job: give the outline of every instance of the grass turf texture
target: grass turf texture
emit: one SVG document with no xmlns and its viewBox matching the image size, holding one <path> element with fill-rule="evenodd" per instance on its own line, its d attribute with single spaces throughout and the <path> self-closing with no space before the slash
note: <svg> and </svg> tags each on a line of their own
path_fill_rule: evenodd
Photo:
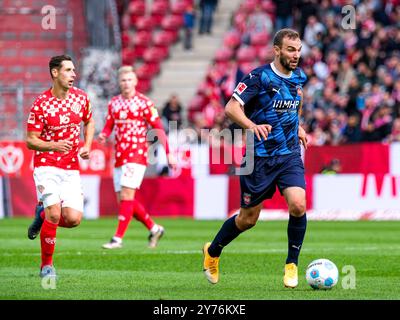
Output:
<svg viewBox="0 0 400 320">
<path fill-rule="evenodd" d="M 209 284 L 202 273 L 202 246 L 207 241 L 211 241 L 223 221 L 197 221 L 189 219 L 155 219 L 166 227 L 166 233 L 156 249 L 147 249 L 147 230 L 139 223 L 133 220 L 125 236 L 123 249 L 105 250 L 100 246 L 110 239 L 116 227 L 116 219 L 84 220 L 77 229 L 58 229 L 54 261 L 58 276 L 56 290 L 43 290 L 38 274 L 40 261 L 40 239 L 28 240 L 26 234 L 30 219 L 15 218 L 0 220 L 0 299 L 134 299 L 211 300 L 215 299 L 236 300 L 336 299 L 400 299 L 398 262 L 400 258 L 400 245 L 399 240 L 400 222 L 375 222 L 371 221 L 349 222 L 333 222 L 309 221 L 306 237 L 299 260 L 299 286 L 295 289 L 283 288 L 283 268 L 287 252 L 286 221 L 259 221 L 257 226 L 241 235 L 225 249 L 220 261 L 220 282 L 215 285 Z M 331 290 L 325 291 L 313 290 L 306 283 L 305 270 L 309 262 L 318 258 L 331 259 L 339 269 L 339 283 Z M 353 265 L 356 271 L 356 289 L 345 289 L 341 286 L 345 275 L 341 270 L 346 265 Z"/>
</svg>

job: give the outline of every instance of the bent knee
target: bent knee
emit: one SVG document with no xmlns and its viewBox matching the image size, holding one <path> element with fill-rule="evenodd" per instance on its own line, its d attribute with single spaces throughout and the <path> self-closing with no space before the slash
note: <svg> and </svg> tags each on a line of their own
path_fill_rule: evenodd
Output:
<svg viewBox="0 0 400 320">
<path fill-rule="evenodd" d="M 247 220 L 243 222 L 242 226 L 243 226 L 245 230 L 249 229 L 255 226 L 257 222 L 257 220 Z"/>
<path fill-rule="evenodd" d="M 296 202 L 292 203 L 289 207 L 289 210 L 290 214 L 297 217 L 301 217 L 305 213 L 306 209 L 306 204 L 302 201 L 298 201 L 300 202 Z"/>
<path fill-rule="evenodd" d="M 251 228 L 255 226 L 257 222 L 258 218 L 258 214 L 256 212 L 253 214 L 239 215 L 237 218 L 236 222 L 238 226 L 238 228 L 242 230 L 243 231 Z"/>
</svg>

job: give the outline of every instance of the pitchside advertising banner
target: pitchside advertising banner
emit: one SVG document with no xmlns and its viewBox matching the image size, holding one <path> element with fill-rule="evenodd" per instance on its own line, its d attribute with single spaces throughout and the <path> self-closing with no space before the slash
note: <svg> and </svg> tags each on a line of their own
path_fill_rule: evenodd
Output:
<svg viewBox="0 0 400 320">
<path fill-rule="evenodd" d="M 306 172 L 307 194 L 307 213 L 310 220 L 400 220 L 400 143 L 386 144 L 370 143 L 340 146 L 309 147 L 304 157 Z M 239 178 L 232 174 L 239 165 L 237 154 L 243 151 L 241 147 L 222 146 L 212 148 L 207 145 L 196 145 L 182 144 L 172 149 L 178 160 L 178 167 L 170 177 L 147 176 L 137 194 L 138 199 L 144 203 L 149 213 L 155 216 L 192 217 L 196 219 L 223 219 L 238 212 L 240 204 L 240 187 Z M 27 149 L 24 142 L 0 141 L 0 218 L 7 216 L 32 216 L 36 201 L 36 195 L 32 172 L 33 151 Z M 81 175 L 85 198 L 85 218 L 90 219 L 117 214 L 118 207 L 113 189 L 112 175 L 113 161 L 113 146 L 94 143 L 90 160 L 81 162 Z M 272 199 L 265 202 L 260 219 L 287 219 L 287 207 L 283 198 L 277 191 Z M 341 163 L 341 172 L 337 174 L 319 174 L 322 168 L 333 159 L 338 159 Z M 149 165 L 149 172 L 159 165 Z"/>
</svg>

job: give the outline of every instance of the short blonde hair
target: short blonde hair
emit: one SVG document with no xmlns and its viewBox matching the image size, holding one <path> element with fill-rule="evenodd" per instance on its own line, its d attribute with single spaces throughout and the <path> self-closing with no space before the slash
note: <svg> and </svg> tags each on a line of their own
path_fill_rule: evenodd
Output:
<svg viewBox="0 0 400 320">
<path fill-rule="evenodd" d="M 131 66 L 123 66 L 118 69 L 118 77 L 119 79 L 121 75 L 128 73 L 133 73 L 135 76 L 136 79 L 136 75 L 133 67 Z"/>
</svg>

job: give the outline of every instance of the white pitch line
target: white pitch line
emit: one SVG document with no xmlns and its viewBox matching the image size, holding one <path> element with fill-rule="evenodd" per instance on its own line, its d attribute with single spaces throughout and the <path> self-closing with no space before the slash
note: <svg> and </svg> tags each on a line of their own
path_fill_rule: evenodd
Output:
<svg viewBox="0 0 400 320">
<path fill-rule="evenodd" d="M 304 252 L 315 252 L 336 251 L 340 249 L 340 251 L 375 251 L 382 250 L 382 247 L 374 246 L 365 247 L 359 246 L 361 247 L 347 247 L 343 248 L 335 247 L 307 248 L 302 248 L 301 251 Z M 59 252 L 55 255 L 104 255 L 108 254 L 117 255 L 124 255 L 133 253 L 138 254 L 147 254 L 147 252 L 134 252 L 126 250 L 113 251 L 112 253 L 108 251 L 104 251 L 99 250 L 98 252 L 88 251 L 90 252 Z M 229 250 L 229 254 L 246 254 L 269 253 L 286 253 L 288 249 L 260 249 L 258 250 Z M 148 252 L 152 255 L 157 254 L 175 254 L 179 255 L 192 254 L 201 254 L 201 249 L 197 250 L 168 250 L 164 251 Z M 10 256 L 40 256 L 40 252 L 34 253 L 10 253 L 4 252 L 0 253 L 0 257 L 1 256 L 5 257 Z M 390 246 L 384 248 L 385 251 L 392 250 L 400 250 L 400 246 Z"/>
</svg>

